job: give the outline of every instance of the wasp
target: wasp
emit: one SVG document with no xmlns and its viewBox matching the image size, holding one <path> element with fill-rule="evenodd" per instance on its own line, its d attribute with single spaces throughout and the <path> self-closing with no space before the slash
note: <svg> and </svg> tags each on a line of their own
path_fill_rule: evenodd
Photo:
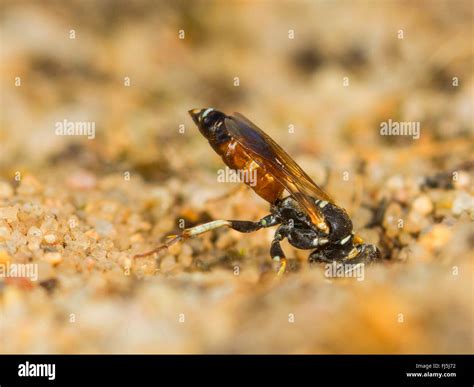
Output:
<svg viewBox="0 0 474 387">
<path fill-rule="evenodd" d="M 303 170 L 276 142 L 248 119 L 238 112 L 231 116 L 212 108 L 193 109 L 188 112 L 201 133 L 227 166 L 235 171 L 253 173 L 257 180 L 251 183 L 243 181 L 249 186 L 262 198 L 270 203 L 270 214 L 257 221 L 231 220 L 216 220 L 190 228 L 184 229 L 181 235 L 170 236 L 166 243 L 149 252 L 137 255 L 139 257 L 155 253 L 178 242 L 221 227 L 228 227 L 239 232 L 247 233 L 278 225 L 270 249 L 270 257 L 281 264 L 278 271 L 279 276 L 285 272 L 287 265 L 287 259 L 280 244 L 285 238 L 293 246 L 299 249 L 312 250 L 308 259 L 310 263 L 318 262 L 329 263 L 371 263 L 380 258 L 380 252 L 375 245 L 366 244 L 354 234 L 352 222 L 346 211 L 334 203 L 333 199 L 310 178 Z M 290 195 L 284 196 L 285 191 Z"/>
</svg>

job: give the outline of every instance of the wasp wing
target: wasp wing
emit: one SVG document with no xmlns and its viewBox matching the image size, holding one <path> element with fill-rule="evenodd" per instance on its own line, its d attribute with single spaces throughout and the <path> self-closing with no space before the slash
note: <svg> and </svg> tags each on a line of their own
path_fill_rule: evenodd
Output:
<svg viewBox="0 0 474 387">
<path fill-rule="evenodd" d="M 333 203 L 333 201 L 327 193 L 323 191 L 283 149 L 269 136 L 249 120 L 239 113 L 234 113 L 234 116 L 230 116 L 226 117 L 225 122 L 226 127 L 230 134 L 245 150 L 251 154 L 257 164 L 273 176 L 294 198 L 308 213 L 314 224 L 323 228 L 327 229 L 322 215 L 313 198 L 317 198 L 323 200 Z"/>
</svg>

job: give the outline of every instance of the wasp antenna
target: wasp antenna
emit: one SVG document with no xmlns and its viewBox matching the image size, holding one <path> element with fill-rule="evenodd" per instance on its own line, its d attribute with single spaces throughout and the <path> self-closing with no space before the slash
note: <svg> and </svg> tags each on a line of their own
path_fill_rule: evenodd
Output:
<svg viewBox="0 0 474 387">
<path fill-rule="evenodd" d="M 159 252 L 162 250 L 167 249 L 174 244 L 182 240 L 184 236 L 178 235 L 171 235 L 166 238 L 170 239 L 165 243 L 150 251 L 141 254 L 137 254 L 132 258 L 142 258 Z"/>
<path fill-rule="evenodd" d="M 149 256 L 162 250 L 163 249 L 167 248 L 167 246 L 161 246 L 153 250 L 143 253 L 139 254 L 135 254 L 133 257 L 134 259 L 139 258 L 141 258 Z"/>
</svg>

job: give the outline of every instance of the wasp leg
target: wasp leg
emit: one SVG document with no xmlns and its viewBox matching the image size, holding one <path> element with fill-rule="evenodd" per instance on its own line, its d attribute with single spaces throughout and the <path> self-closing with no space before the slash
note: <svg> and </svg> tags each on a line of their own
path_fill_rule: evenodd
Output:
<svg viewBox="0 0 474 387">
<path fill-rule="evenodd" d="M 380 251 L 373 245 L 365 244 L 350 244 L 345 248 L 341 249 L 340 245 L 334 246 L 328 246 L 327 248 L 320 250 L 316 250 L 311 253 L 308 259 L 310 263 L 327 263 L 338 262 L 353 265 L 360 263 L 369 264 L 374 262 L 379 259 L 380 259 L 381 255 Z"/>
<path fill-rule="evenodd" d="M 178 242 L 185 240 L 215 229 L 226 226 L 243 233 L 253 232 L 265 227 L 270 227 L 279 223 L 279 219 L 272 214 L 266 216 L 257 222 L 232 220 L 217 220 L 206 223 L 190 228 L 184 229 L 181 235 L 174 235 L 168 236 L 169 239 L 164 243 L 153 250 L 140 254 L 135 255 L 134 258 L 139 258 L 151 255 L 167 248 Z"/>
<path fill-rule="evenodd" d="M 288 230 L 288 227 L 281 225 L 277 230 L 271 245 L 270 252 L 271 258 L 275 261 L 280 262 L 280 267 L 277 273 L 277 277 L 281 277 L 285 273 L 287 265 L 287 260 L 282 248 L 281 247 L 280 241 L 284 239 Z"/>
<path fill-rule="evenodd" d="M 278 217 L 272 214 L 269 214 L 257 222 L 245 221 L 231 220 L 231 228 L 235 230 L 243 233 L 247 233 L 259 230 L 260 229 L 274 226 L 280 223 L 280 221 Z"/>
</svg>

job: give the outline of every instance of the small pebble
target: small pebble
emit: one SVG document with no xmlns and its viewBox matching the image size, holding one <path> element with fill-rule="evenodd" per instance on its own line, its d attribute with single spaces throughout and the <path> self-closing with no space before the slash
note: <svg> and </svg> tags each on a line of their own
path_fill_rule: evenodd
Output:
<svg viewBox="0 0 474 387">
<path fill-rule="evenodd" d="M 43 215 L 44 211 L 43 207 L 37 203 L 27 202 L 26 204 L 25 202 L 21 208 L 21 212 L 19 213 L 24 213 L 33 216 L 38 217 L 42 215 Z"/>
<path fill-rule="evenodd" d="M 28 229 L 27 235 L 28 243 L 28 249 L 31 251 L 39 250 L 41 242 L 42 238 L 42 233 L 40 229 L 34 226 L 33 226 Z"/>
<path fill-rule="evenodd" d="M 391 193 L 393 198 L 400 202 L 405 203 L 409 200 L 410 194 L 410 190 L 402 176 L 397 175 L 392 177 L 387 181 L 386 185 Z"/>
<path fill-rule="evenodd" d="M 40 240 L 35 239 L 33 240 L 29 240 L 27 246 L 30 251 L 34 251 L 39 250 L 40 246 Z"/>
<path fill-rule="evenodd" d="M 461 191 L 455 197 L 452 206 L 452 213 L 455 215 L 459 215 L 464 211 L 472 211 L 474 207 L 474 201 L 472 196 L 465 192 Z"/>
<path fill-rule="evenodd" d="M 47 234 L 44 236 L 44 240 L 49 244 L 54 244 L 56 241 L 56 235 L 54 234 Z"/>
<path fill-rule="evenodd" d="M 100 219 L 95 222 L 95 229 L 100 236 L 105 237 L 111 237 L 115 232 L 115 230 L 113 224 L 108 221 L 101 219 Z"/>
<path fill-rule="evenodd" d="M 443 192 L 439 194 L 438 200 L 435 201 L 435 216 L 438 217 L 444 217 L 450 215 L 452 215 L 452 209 L 453 203 L 455 196 L 455 192 L 450 190 L 451 191 L 443 191 Z"/>
<path fill-rule="evenodd" d="M 188 244 L 183 244 L 181 254 L 180 252 L 178 260 L 180 264 L 181 264 L 185 267 L 189 267 L 192 263 L 193 260 L 192 255 L 193 251 L 190 245 Z"/>
<path fill-rule="evenodd" d="M 62 262 L 62 257 L 61 253 L 57 252 L 47 252 L 46 254 L 45 252 L 43 259 L 47 262 L 54 266 Z"/>
<path fill-rule="evenodd" d="M 9 247 L 15 248 L 16 249 L 27 244 L 27 239 L 25 235 L 23 233 L 16 229 L 14 229 L 8 242 Z"/>
<path fill-rule="evenodd" d="M 453 181 L 454 185 L 456 189 L 468 189 L 472 187 L 472 182 L 471 177 L 469 173 L 465 171 L 459 171 L 457 177 L 457 179 Z"/>
<path fill-rule="evenodd" d="M 137 267 L 137 271 L 138 271 L 143 275 L 148 276 L 152 276 L 156 274 L 157 270 L 157 260 L 152 258 L 147 258 L 149 259 L 143 259 L 138 262 L 138 261 L 135 262 Z M 174 265 L 174 260 L 170 260 L 167 263 L 165 259 L 165 264 L 161 266 L 161 268 L 162 272 L 166 272 L 171 270 L 174 268 L 175 264 Z"/>
<path fill-rule="evenodd" d="M 451 240 L 452 234 L 452 230 L 447 226 L 443 224 L 437 224 L 432 226 L 431 230 L 425 234 L 421 235 L 419 241 L 420 239 L 420 244 L 430 251 L 437 250 L 443 247 Z"/>
<path fill-rule="evenodd" d="M 5 219 L 9 224 L 18 220 L 18 207 L 16 206 L 7 206 L 9 207 L 4 207 L 0 208 L 0 219 Z"/>
<path fill-rule="evenodd" d="M 390 237 L 394 237 L 400 233 L 401 226 L 403 226 L 403 215 L 401 206 L 397 203 L 391 202 L 387 208 L 384 216 L 383 225 L 386 230 L 386 234 Z"/>
<path fill-rule="evenodd" d="M 36 237 L 41 237 L 42 235 L 42 231 L 38 228 L 34 226 L 33 226 L 29 228 L 27 235 L 29 238 Z"/>
<path fill-rule="evenodd" d="M 6 250 L 0 250 L 0 264 L 4 265 L 8 264 L 11 260 L 11 258 L 9 254 Z"/>
<path fill-rule="evenodd" d="M 396 176 L 393 176 L 388 179 L 386 184 L 387 188 L 393 192 L 393 191 L 397 191 L 403 189 L 404 185 L 404 182 L 402 176 L 398 175 L 394 175 Z"/>
<path fill-rule="evenodd" d="M 413 210 L 422 215 L 426 215 L 430 214 L 433 210 L 433 204 L 429 196 L 427 195 L 421 195 L 415 199 L 412 206 Z"/>
<path fill-rule="evenodd" d="M 53 215 L 46 215 L 40 227 L 40 228 L 45 235 L 49 232 L 53 231 L 57 231 L 59 227 L 58 221 L 56 219 Z"/>
<path fill-rule="evenodd" d="M 11 232 L 9 228 L 10 227 L 4 226 L 0 226 L 0 241 L 5 241 L 9 240 L 11 236 Z"/>
<path fill-rule="evenodd" d="M 175 267 L 176 263 L 175 257 L 171 255 L 166 255 L 161 261 L 160 266 L 160 270 L 163 272 L 168 272 L 172 270 Z"/>
<path fill-rule="evenodd" d="M 431 222 L 430 221 L 426 216 L 419 213 L 413 210 L 411 210 L 408 215 L 403 228 L 405 232 L 412 233 L 417 233 L 426 228 L 430 226 Z"/>
<path fill-rule="evenodd" d="M 408 246 L 414 242 L 414 238 L 407 232 L 401 232 L 398 237 L 399 241 L 402 245 L 404 245 Z"/>
<path fill-rule="evenodd" d="M 97 240 L 101 237 L 100 236 L 96 230 L 92 229 L 84 233 L 87 236 L 93 239 Z"/>
<path fill-rule="evenodd" d="M 179 260 L 180 264 L 185 268 L 187 268 L 191 266 L 193 262 L 193 258 L 192 255 L 180 255 Z"/>
<path fill-rule="evenodd" d="M 181 243 L 176 243 L 172 245 L 167 249 L 169 253 L 175 256 L 180 254 L 182 250 L 182 249 L 185 244 Z"/>
<path fill-rule="evenodd" d="M 143 243 L 144 241 L 144 240 L 143 236 L 139 233 L 134 233 L 130 238 L 130 243 Z"/>
</svg>

